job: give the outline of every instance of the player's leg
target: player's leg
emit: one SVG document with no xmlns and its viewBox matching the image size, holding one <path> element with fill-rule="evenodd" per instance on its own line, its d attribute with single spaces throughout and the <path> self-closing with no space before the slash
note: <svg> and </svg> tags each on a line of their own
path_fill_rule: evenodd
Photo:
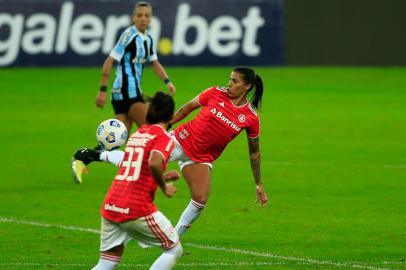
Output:
<svg viewBox="0 0 406 270">
<path fill-rule="evenodd" d="M 163 252 L 157 259 L 153 264 L 150 269 L 151 270 L 168 270 L 173 268 L 180 257 L 181 257 L 183 253 L 183 249 L 180 242 L 179 242 L 169 249 L 163 251 Z"/>
<path fill-rule="evenodd" d="M 154 213 L 138 219 L 122 223 L 120 225 L 128 234 L 132 238 L 138 241 L 141 247 L 157 246 L 161 247 L 164 251 L 153 264 L 150 269 L 157 270 L 164 270 L 171 269 L 182 255 L 183 250 L 179 240 L 178 234 L 169 221 L 161 212 L 158 211 Z"/>
<path fill-rule="evenodd" d="M 124 245 L 122 244 L 120 245 L 112 248 L 106 251 L 100 253 L 100 257 L 97 265 L 92 268 L 92 270 L 112 270 L 116 268 L 116 267 L 119 263 L 122 257 L 124 250 Z"/>
<path fill-rule="evenodd" d="M 191 195 L 191 201 L 182 214 L 175 228 L 180 236 L 184 234 L 186 231 L 199 216 L 201 212 L 204 208 L 209 196 L 210 189 L 211 173 L 211 169 L 209 165 L 202 163 L 193 163 L 187 165 L 182 168 L 182 173 L 184 177 L 188 184 Z"/>
<path fill-rule="evenodd" d="M 125 113 L 115 114 L 115 119 L 119 120 L 124 123 L 126 127 L 129 134 L 130 134 L 130 133 L 132 126 L 132 121 L 130 117 Z"/>
<path fill-rule="evenodd" d="M 85 162 L 72 158 L 72 162 L 71 162 L 73 181 L 76 183 L 81 184 L 83 181 L 83 173 L 87 174 L 88 170 L 87 166 L 89 165 L 91 161 Z M 125 113 L 119 113 L 115 115 L 115 118 L 119 120 L 124 123 L 127 129 L 127 131 L 130 131 L 132 126 L 132 121 L 130 117 Z M 102 150 L 102 149 L 99 144 L 92 150 Z"/>
<path fill-rule="evenodd" d="M 133 103 L 130 107 L 128 114 L 129 118 L 134 122 L 135 122 L 138 127 L 140 127 L 146 123 L 146 116 L 148 108 L 147 104 L 146 103 L 142 101 L 138 101 L 138 102 Z"/>
<path fill-rule="evenodd" d="M 119 223 L 115 223 L 108 220 L 102 218 L 101 227 L 100 255 L 100 257 L 97 265 L 92 268 L 92 270 L 112 270 L 116 268 L 120 261 L 124 251 L 125 245 L 130 239 L 130 237 L 125 231 L 121 229 Z"/>
</svg>

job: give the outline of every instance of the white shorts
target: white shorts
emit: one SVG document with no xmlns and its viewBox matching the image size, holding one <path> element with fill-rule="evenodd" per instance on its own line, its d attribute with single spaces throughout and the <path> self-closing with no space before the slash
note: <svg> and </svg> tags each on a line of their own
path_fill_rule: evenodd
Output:
<svg viewBox="0 0 406 270">
<path fill-rule="evenodd" d="M 171 138 L 174 142 L 175 144 L 174 149 L 170 155 L 169 160 L 169 162 L 174 161 L 178 161 L 178 166 L 182 171 L 185 166 L 196 163 L 189 158 L 184 151 L 182 147 L 176 138 L 175 134 L 172 130 L 169 134 Z M 212 163 L 206 162 L 204 162 L 200 164 L 205 164 L 212 168 Z"/>
<path fill-rule="evenodd" d="M 164 249 L 170 249 L 176 245 L 179 241 L 178 234 L 169 221 L 161 212 L 158 211 L 147 216 L 125 222 L 118 223 L 110 221 L 102 217 L 101 224 L 101 234 L 100 251 L 105 251 L 122 244 L 126 245 L 131 239 L 137 240 L 141 247 L 159 246 Z"/>
</svg>

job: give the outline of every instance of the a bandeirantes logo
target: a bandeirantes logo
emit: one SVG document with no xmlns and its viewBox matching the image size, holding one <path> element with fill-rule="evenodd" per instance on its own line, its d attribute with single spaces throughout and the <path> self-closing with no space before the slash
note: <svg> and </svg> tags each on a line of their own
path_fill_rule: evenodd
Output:
<svg viewBox="0 0 406 270">
<path fill-rule="evenodd" d="M 242 131 L 241 130 L 241 127 L 240 127 L 234 123 L 235 122 L 230 120 L 225 116 L 224 116 L 222 112 L 220 110 L 216 110 L 216 108 L 212 108 L 210 112 L 212 113 L 223 122 L 238 132 Z"/>
</svg>

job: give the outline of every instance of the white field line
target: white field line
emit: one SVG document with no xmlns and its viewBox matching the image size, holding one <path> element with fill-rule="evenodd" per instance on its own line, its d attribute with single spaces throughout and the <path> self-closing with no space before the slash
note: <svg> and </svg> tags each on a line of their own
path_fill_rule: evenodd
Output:
<svg viewBox="0 0 406 270">
<path fill-rule="evenodd" d="M 283 256 L 265 252 L 259 252 L 247 250 L 244 250 L 233 248 L 220 247 L 203 245 L 190 243 L 186 243 L 183 245 L 197 248 L 209 250 L 213 250 L 239 254 L 250 255 L 258 257 L 265 257 L 278 259 L 299 262 L 308 264 L 313 265 L 328 265 L 338 267 L 342 267 L 362 269 L 379 270 L 390 270 L 387 268 L 381 268 L 360 263 L 356 262 L 347 263 L 347 262 L 340 263 L 327 260 L 319 260 L 308 258 L 301 258 L 290 256 Z"/>
<path fill-rule="evenodd" d="M 266 252 L 261 252 L 231 248 L 213 246 L 203 245 L 191 243 L 184 243 L 183 245 L 192 247 L 200 249 L 221 251 L 230 253 L 239 254 L 249 255 L 259 257 L 264 257 L 297 262 L 302 263 L 314 265 L 328 265 L 338 267 L 355 268 L 359 269 L 380 270 L 392 270 L 394 269 L 376 267 L 361 263 L 349 263 L 345 262 L 341 263 L 328 260 L 319 260 L 308 258 L 302 258 L 290 256 L 284 256 Z M 0 217 L 0 222 L 7 223 L 23 224 L 28 225 L 50 228 L 57 228 L 76 231 L 87 232 L 97 234 L 99 234 L 99 230 L 92 229 L 88 228 L 84 228 L 72 226 L 68 226 L 56 224 L 49 224 L 30 221 L 20 220 L 15 219 L 11 218 Z"/>
<path fill-rule="evenodd" d="M 288 263 L 278 262 L 238 262 L 234 263 L 222 262 L 209 262 L 205 263 L 203 262 L 201 263 L 178 263 L 176 267 L 188 268 L 192 268 L 201 266 L 206 267 L 236 267 L 259 266 L 270 266 L 281 265 L 285 265 Z M 91 267 L 95 264 L 73 263 L 62 264 L 54 263 L 4 263 L 0 262 L 0 267 L 13 266 L 25 267 L 40 266 L 68 267 Z M 132 264 L 120 263 L 120 268 L 125 267 L 123 268 L 149 267 L 151 264 Z"/>
<path fill-rule="evenodd" d="M 347 167 L 345 166 L 354 167 L 373 168 L 396 169 L 406 169 L 406 164 L 336 164 L 332 163 L 316 162 L 298 162 L 270 161 L 262 160 L 261 163 L 279 166 L 286 166 L 307 167 Z M 231 163 L 235 164 L 235 162 L 229 161 L 221 161 L 221 163 Z"/>
<path fill-rule="evenodd" d="M 375 168 L 392 169 L 390 168 L 399 169 L 406 169 L 406 164 L 336 164 L 332 163 L 302 162 L 278 162 L 276 161 L 272 162 L 268 162 L 272 165 L 289 166 L 296 166 L 307 167 L 311 166 L 326 167 L 344 167 L 348 166 L 353 167 L 371 168 Z"/>
</svg>

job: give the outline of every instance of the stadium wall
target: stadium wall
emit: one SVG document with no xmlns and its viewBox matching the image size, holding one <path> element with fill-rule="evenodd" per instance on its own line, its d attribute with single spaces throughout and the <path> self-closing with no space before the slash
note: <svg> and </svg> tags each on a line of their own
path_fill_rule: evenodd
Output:
<svg viewBox="0 0 406 270">
<path fill-rule="evenodd" d="M 406 18 L 405 14 L 406 8 L 406 0 L 401 0 L 285 0 L 284 6 L 285 24 L 286 64 L 291 65 L 406 65 Z"/>
<path fill-rule="evenodd" d="M 155 46 L 159 53 L 160 61 L 166 65 L 236 65 L 240 64 L 251 65 L 284 65 L 283 26 L 283 0 L 258 0 L 254 1 L 238 0 L 195 0 L 183 1 L 151 0 L 150 2 L 154 9 L 154 15 L 151 26 L 151 33 L 157 42 Z M 0 66 L 100 66 L 114 45 L 121 31 L 131 24 L 130 15 L 136 1 L 88 0 L 84 1 L 26 0 L 0 0 Z"/>
</svg>

